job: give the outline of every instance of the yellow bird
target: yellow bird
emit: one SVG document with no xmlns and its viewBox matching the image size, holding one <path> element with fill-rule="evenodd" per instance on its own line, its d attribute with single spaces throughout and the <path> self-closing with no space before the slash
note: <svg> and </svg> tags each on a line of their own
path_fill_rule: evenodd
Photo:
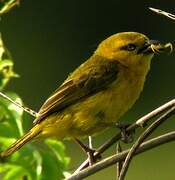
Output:
<svg viewBox="0 0 175 180">
<path fill-rule="evenodd" d="M 18 140 L 11 145 L 8 149 L 1 153 L 1 157 L 8 156 L 20 148 L 31 139 L 41 137 L 53 137 L 61 140 L 65 138 L 73 138 L 80 142 L 79 139 L 84 136 L 89 136 L 115 125 L 119 120 L 119 119 L 135 102 L 139 96 L 143 88 L 146 76 L 150 68 L 150 63 L 153 56 L 156 52 L 162 51 L 165 47 L 157 41 L 150 40 L 143 34 L 135 32 L 122 32 L 111 36 L 100 43 L 100 44 L 92 56 L 75 70 L 65 81 L 45 102 L 38 112 L 38 116 L 34 121 L 34 125 L 31 130 Z"/>
</svg>

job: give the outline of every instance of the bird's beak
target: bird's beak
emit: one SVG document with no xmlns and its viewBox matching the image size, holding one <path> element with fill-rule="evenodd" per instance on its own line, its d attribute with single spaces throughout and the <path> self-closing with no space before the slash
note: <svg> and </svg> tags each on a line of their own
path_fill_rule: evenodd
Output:
<svg viewBox="0 0 175 180">
<path fill-rule="evenodd" d="M 170 54 L 173 50 L 173 46 L 172 43 L 168 43 L 164 44 L 157 40 L 149 40 L 148 42 L 144 42 L 146 43 L 138 50 L 138 54 L 142 53 L 145 54 L 151 54 L 155 53 L 153 54 L 158 54 L 164 52 L 168 49 L 169 49 Z"/>
</svg>

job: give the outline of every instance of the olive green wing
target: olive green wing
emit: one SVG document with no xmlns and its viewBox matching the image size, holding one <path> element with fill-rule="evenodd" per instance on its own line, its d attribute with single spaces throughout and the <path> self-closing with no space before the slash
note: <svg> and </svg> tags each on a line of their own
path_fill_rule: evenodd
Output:
<svg viewBox="0 0 175 180">
<path fill-rule="evenodd" d="M 118 66 L 116 62 L 109 62 L 106 60 L 101 60 L 100 63 L 90 65 L 85 68 L 83 66 L 84 72 L 80 69 L 80 72 L 76 73 L 73 73 L 73 76 L 70 76 L 67 81 L 60 86 L 45 102 L 39 111 L 39 116 L 35 119 L 34 123 L 40 123 L 45 118 L 51 114 L 60 111 L 69 106 L 77 102 L 82 99 L 101 91 L 108 87 L 117 77 L 118 70 Z"/>
</svg>

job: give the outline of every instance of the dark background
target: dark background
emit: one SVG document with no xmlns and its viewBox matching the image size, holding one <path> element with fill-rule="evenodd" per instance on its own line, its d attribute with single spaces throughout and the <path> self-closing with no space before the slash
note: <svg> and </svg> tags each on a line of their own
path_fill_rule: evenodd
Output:
<svg viewBox="0 0 175 180">
<path fill-rule="evenodd" d="M 111 0 L 106 1 L 102 0 L 91 0 L 87 1 L 79 0 L 70 1 L 66 0 L 58 0 L 46 1 L 39 0 L 35 1 L 21 1 L 20 7 L 15 9 L 2 17 L 0 24 L 2 35 L 6 45 L 12 54 L 15 62 L 15 70 L 21 77 L 12 81 L 9 85 L 7 89 L 18 93 L 23 99 L 25 104 L 37 111 L 49 94 L 60 85 L 70 72 L 71 72 L 91 55 L 100 41 L 113 34 L 124 31 L 136 31 L 145 34 L 151 38 L 168 42 L 174 40 L 175 22 L 162 16 L 160 16 L 148 10 L 148 6 L 162 9 L 169 12 L 175 13 L 175 2 L 162 0 L 147 1 Z M 175 74 L 175 52 L 174 54 L 157 56 L 152 60 L 152 68 L 145 85 L 144 91 L 139 100 L 132 109 L 123 119 L 130 121 L 136 119 L 169 100 L 174 98 L 175 86 L 174 80 Z M 175 156 L 174 151 L 175 147 L 175 143 L 171 143 L 145 153 L 139 156 L 132 161 L 131 168 L 129 169 L 127 179 L 142 180 L 152 179 L 156 180 L 175 179 L 174 166 Z M 70 169 L 74 169 L 82 160 L 84 156 L 79 149 L 74 143 L 65 141 L 67 151 L 72 158 Z M 115 179 L 115 167 L 107 169 L 86 179 L 107 179 L 105 178 Z M 159 128 L 154 135 L 161 134 L 174 128 L 175 118 L 172 118 Z M 106 139 L 115 134 L 114 129 L 96 137 L 94 143 L 97 145 L 101 143 Z M 116 147 L 113 147 L 107 154 L 114 153 Z"/>
</svg>

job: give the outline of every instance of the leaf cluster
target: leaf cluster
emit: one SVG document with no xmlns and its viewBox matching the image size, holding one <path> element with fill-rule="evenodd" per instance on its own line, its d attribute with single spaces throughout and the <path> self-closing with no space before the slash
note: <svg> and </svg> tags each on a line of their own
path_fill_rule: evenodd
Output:
<svg viewBox="0 0 175 180">
<path fill-rule="evenodd" d="M 52 179 L 63 179 L 69 173 L 65 172 L 69 162 L 69 158 L 65 154 L 65 148 L 63 144 L 55 140 L 48 139 L 46 140 L 28 144 L 8 158 L 2 159 L 0 161 L 0 179 L 7 180 L 14 180 L 25 179 L 29 180 Z M 31 121 L 30 117 L 23 112 L 23 110 L 13 104 L 2 97 L 0 97 L 0 151 L 3 151 L 5 149 L 17 139 L 23 135 L 25 131 L 29 128 L 28 125 Z M 22 99 L 14 92 L 6 92 L 5 89 L 6 86 L 13 77 L 19 77 L 14 71 L 14 64 L 11 55 L 5 47 L 3 43 L 2 39 L 0 39 L 0 90 L 13 100 L 21 104 L 23 103 Z"/>
</svg>

